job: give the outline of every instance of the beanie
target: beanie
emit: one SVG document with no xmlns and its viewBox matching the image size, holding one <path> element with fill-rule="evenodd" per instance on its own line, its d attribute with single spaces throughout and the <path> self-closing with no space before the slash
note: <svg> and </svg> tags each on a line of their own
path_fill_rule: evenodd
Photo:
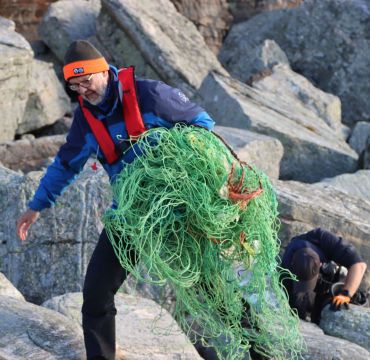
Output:
<svg viewBox="0 0 370 360">
<path fill-rule="evenodd" d="M 63 71 L 64 77 L 66 81 L 73 77 L 80 76 L 88 74 L 100 72 L 109 70 L 109 66 L 102 54 L 89 42 L 85 40 L 78 40 L 71 43 L 65 55 Z"/>
</svg>

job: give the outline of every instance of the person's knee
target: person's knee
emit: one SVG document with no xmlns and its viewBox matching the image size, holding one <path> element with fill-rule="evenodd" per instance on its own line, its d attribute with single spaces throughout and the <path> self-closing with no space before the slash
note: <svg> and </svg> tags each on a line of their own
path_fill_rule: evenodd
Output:
<svg viewBox="0 0 370 360">
<path fill-rule="evenodd" d="M 83 301 L 82 312 L 90 315 L 97 316 L 101 316 L 110 313 L 114 315 L 116 314 L 116 311 L 114 301 L 114 293 L 105 287 L 93 286 L 85 284 L 83 291 Z"/>
</svg>

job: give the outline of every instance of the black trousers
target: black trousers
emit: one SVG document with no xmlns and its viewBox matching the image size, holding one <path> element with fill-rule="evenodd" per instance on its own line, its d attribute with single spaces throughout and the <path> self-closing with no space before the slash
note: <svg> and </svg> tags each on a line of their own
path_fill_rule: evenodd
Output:
<svg viewBox="0 0 370 360">
<path fill-rule="evenodd" d="M 115 360 L 115 316 L 117 312 L 115 307 L 114 296 L 126 278 L 128 274 L 126 270 L 122 268 L 114 252 L 104 229 L 101 234 L 88 266 L 85 279 L 83 292 L 82 320 L 87 359 L 89 360 L 95 358 L 111 360 Z"/>
</svg>

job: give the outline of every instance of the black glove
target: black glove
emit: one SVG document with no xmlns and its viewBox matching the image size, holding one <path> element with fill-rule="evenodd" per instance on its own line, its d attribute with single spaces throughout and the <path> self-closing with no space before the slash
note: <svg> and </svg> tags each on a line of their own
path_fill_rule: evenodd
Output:
<svg viewBox="0 0 370 360">
<path fill-rule="evenodd" d="M 345 309 L 349 309 L 349 303 L 351 299 L 348 290 L 341 290 L 337 295 L 333 296 L 331 303 L 330 310 L 335 311 L 339 311 L 343 306 Z"/>
</svg>

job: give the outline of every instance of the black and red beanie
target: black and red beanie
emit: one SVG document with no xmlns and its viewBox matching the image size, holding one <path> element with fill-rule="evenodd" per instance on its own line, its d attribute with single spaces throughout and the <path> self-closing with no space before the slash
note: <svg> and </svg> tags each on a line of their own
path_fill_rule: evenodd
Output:
<svg viewBox="0 0 370 360">
<path fill-rule="evenodd" d="M 63 71 L 64 77 L 66 81 L 73 77 L 80 76 L 88 74 L 96 73 L 109 70 L 109 66 L 107 62 L 101 53 L 89 42 L 85 40 L 78 40 L 71 43 L 65 55 Z"/>
</svg>

